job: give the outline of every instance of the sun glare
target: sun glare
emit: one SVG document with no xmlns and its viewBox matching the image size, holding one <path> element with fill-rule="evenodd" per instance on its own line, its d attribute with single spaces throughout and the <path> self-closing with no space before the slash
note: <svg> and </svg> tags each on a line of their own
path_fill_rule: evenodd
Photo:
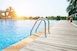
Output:
<svg viewBox="0 0 77 51">
<path fill-rule="evenodd" d="M 24 12 L 20 10 L 16 10 L 17 15 L 20 16 L 25 16 L 25 12 Z"/>
<path fill-rule="evenodd" d="M 29 17 L 30 16 L 29 13 L 30 11 L 27 9 L 17 9 L 16 12 L 18 16 L 18 17 L 25 16 Z"/>
</svg>

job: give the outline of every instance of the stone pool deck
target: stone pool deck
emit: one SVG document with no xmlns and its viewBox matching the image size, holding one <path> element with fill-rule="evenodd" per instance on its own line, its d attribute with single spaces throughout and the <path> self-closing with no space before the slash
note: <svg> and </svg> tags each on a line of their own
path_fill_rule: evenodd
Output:
<svg viewBox="0 0 77 51">
<path fill-rule="evenodd" d="M 20 49 L 19 51 L 77 51 L 77 26 L 76 26 L 65 20 L 62 20 L 60 21 L 53 26 L 53 28 L 51 25 L 50 32 L 52 33 L 48 34 L 47 33 L 47 38 L 44 37 L 44 33 L 43 35 L 39 35 L 41 36 L 39 37 L 26 46 Z M 42 31 L 41 33 L 43 33 Z"/>
</svg>

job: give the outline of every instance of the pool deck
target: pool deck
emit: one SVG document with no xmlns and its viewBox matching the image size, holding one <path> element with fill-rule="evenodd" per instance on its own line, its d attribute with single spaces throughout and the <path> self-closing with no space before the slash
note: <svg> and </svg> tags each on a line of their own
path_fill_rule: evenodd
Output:
<svg viewBox="0 0 77 51">
<path fill-rule="evenodd" d="M 37 34 L 32 36 L 31 39 L 29 38 L 28 40 L 23 40 L 23 41 L 27 41 L 23 43 L 20 43 L 20 44 L 24 44 L 24 46 L 22 46 L 22 48 L 18 48 L 19 50 L 16 50 L 16 51 L 77 51 L 77 26 L 75 26 L 75 25 L 66 20 L 61 20 L 61 21 L 59 21 L 58 23 L 54 24 L 54 26 L 51 25 L 50 27 L 50 34 L 47 34 L 47 38 L 45 38 L 45 36 L 44 36 L 44 31 L 42 31 L 36 34 Z M 14 49 L 16 48 L 12 48 L 11 50 L 10 48 L 4 49 L 4 51 L 15 51 Z M 8 49 L 10 49 L 10 50 L 8 50 Z M 28 42 L 28 41 L 30 41 Z M 30 39 L 30 40 L 29 40 Z M 27 43 L 26 42 L 27 42 Z"/>
</svg>

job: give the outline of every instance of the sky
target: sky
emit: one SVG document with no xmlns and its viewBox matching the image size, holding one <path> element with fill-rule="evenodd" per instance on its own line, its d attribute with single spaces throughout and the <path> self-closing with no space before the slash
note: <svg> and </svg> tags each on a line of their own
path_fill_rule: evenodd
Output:
<svg viewBox="0 0 77 51">
<path fill-rule="evenodd" d="M 66 11 L 66 9 L 68 5 L 68 4 L 67 0 L 1 0 L 0 3 L 0 10 L 4 10 L 10 6 L 12 6 L 14 8 L 18 15 L 23 16 L 21 15 L 28 16 L 67 16 L 68 15 Z"/>
</svg>

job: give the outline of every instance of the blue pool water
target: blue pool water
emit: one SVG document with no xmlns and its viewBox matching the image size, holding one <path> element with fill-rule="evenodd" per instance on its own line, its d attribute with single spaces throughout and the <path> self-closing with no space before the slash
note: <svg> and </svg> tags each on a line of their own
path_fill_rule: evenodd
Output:
<svg viewBox="0 0 77 51">
<path fill-rule="evenodd" d="M 23 39 L 24 39 L 30 36 L 30 29 L 31 31 L 33 24 L 34 26 L 35 20 L 0 20 L 0 51 L 1 51 L 6 48 L 9 47 L 9 46 L 14 44 L 22 40 Z M 43 21 L 38 30 L 38 31 L 42 30 L 44 28 Z M 58 21 L 56 20 L 50 20 L 50 24 L 52 24 Z M 36 33 L 34 32 L 33 30 L 32 34 Z M 37 26 L 37 25 L 36 24 L 36 26 Z"/>
</svg>

